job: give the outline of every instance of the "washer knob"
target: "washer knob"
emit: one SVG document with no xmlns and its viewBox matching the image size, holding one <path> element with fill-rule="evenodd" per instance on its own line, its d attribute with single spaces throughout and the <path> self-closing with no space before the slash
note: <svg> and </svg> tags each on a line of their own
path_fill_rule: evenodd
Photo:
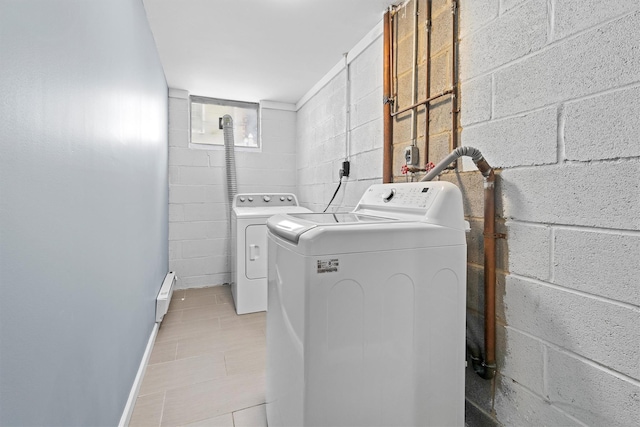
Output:
<svg viewBox="0 0 640 427">
<path fill-rule="evenodd" d="M 263 198 L 264 202 L 270 202 L 271 198 L 270 196 L 265 195 Z"/>
<path fill-rule="evenodd" d="M 248 200 L 249 202 L 253 202 L 254 198 L 253 200 L 253 197 L 249 197 Z"/>
<path fill-rule="evenodd" d="M 288 201 L 292 201 L 293 199 L 293 197 L 292 196 L 288 196 L 287 199 Z"/>
<path fill-rule="evenodd" d="M 396 192 L 394 188 L 391 188 L 391 189 L 384 191 L 382 195 L 382 198 L 385 203 L 390 201 L 394 196 Z"/>
<path fill-rule="evenodd" d="M 285 197 L 283 196 L 281 196 L 280 199 L 280 201 L 285 201 Z"/>
<path fill-rule="evenodd" d="M 245 200 L 245 197 L 241 197 L 239 198 L 240 202 L 245 202 L 246 198 Z"/>
</svg>

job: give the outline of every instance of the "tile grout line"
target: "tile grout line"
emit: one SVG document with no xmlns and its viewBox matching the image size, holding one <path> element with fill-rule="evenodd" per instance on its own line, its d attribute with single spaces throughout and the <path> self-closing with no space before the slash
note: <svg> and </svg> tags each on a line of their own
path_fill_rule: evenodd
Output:
<svg viewBox="0 0 640 427">
<path fill-rule="evenodd" d="M 163 398 L 161 410 L 160 414 L 159 423 L 158 427 L 161 427 L 162 425 L 162 419 L 164 415 L 164 411 L 166 399 L 166 391 L 164 391 L 163 394 Z"/>
<path fill-rule="evenodd" d="M 216 313 L 215 320 L 211 325 L 215 328 L 216 323 L 218 331 L 227 331 L 232 332 L 239 327 L 242 331 L 246 328 L 252 330 L 254 326 L 254 322 L 259 323 L 259 319 L 252 321 L 245 325 L 244 322 L 233 322 L 235 316 L 227 316 L 222 313 Z M 202 308 L 215 310 L 222 304 L 229 305 L 228 301 L 231 295 L 215 295 L 216 304 L 212 304 L 201 306 Z M 166 389 L 162 391 L 163 395 L 159 419 L 160 426 L 162 425 L 165 415 L 168 415 L 167 394 L 172 389 Z M 225 346 L 223 351 L 218 350 L 223 357 L 224 365 L 224 376 L 229 377 L 229 371 L 227 351 L 232 349 Z M 264 402 L 250 406 L 241 408 L 227 412 L 231 415 L 233 426 L 237 425 L 233 413 L 265 404 Z M 173 353 L 173 361 L 177 361 L 182 337 L 178 335 L 176 337 L 177 341 Z M 200 307 L 191 307 L 189 308 L 182 308 L 175 311 L 175 318 L 181 318 L 185 315 L 185 310 L 188 310 Z M 184 327 L 186 323 L 180 322 L 175 324 L 180 328 Z M 197 381 L 184 387 L 189 387 L 202 382 Z M 185 294 L 181 299 L 183 301 L 189 297 Z M 262 331 L 260 335 L 264 336 L 265 331 Z M 224 322 L 227 327 L 222 327 Z M 204 321 L 209 319 L 200 319 Z M 230 293 L 227 289 L 226 293 Z M 199 357 L 194 355 L 193 357 Z"/>
</svg>

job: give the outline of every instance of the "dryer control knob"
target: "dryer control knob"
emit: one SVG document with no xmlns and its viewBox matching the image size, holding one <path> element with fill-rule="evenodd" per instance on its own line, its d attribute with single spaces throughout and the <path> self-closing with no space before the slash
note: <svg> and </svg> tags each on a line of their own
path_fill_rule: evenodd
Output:
<svg viewBox="0 0 640 427">
<path fill-rule="evenodd" d="M 281 196 L 280 199 L 280 201 L 285 201 L 285 197 L 283 196 Z"/>
<path fill-rule="evenodd" d="M 253 200 L 253 197 L 249 197 L 248 200 L 249 202 L 253 202 L 254 198 Z"/>
<path fill-rule="evenodd" d="M 241 197 L 239 198 L 240 202 L 244 202 L 246 199 L 243 197 Z"/>
<path fill-rule="evenodd" d="M 288 196 L 287 199 L 288 201 L 292 201 L 293 199 L 293 197 L 292 196 Z"/>
<path fill-rule="evenodd" d="M 271 198 L 271 197 L 266 195 L 264 196 L 263 197 L 264 202 L 270 202 Z"/>
<path fill-rule="evenodd" d="M 383 193 L 382 198 L 385 203 L 390 201 L 394 196 L 396 192 L 394 188 L 387 190 Z"/>
</svg>

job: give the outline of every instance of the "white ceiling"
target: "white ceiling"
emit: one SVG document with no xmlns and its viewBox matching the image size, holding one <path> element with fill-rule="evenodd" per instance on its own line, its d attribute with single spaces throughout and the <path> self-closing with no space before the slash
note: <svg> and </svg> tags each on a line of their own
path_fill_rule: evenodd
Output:
<svg viewBox="0 0 640 427">
<path fill-rule="evenodd" d="M 380 22 L 387 7 L 398 0 L 143 0 L 165 73 L 169 87 L 186 90 L 195 95 L 255 102 L 262 100 L 295 103 L 334 66 L 371 30 Z"/>
</svg>

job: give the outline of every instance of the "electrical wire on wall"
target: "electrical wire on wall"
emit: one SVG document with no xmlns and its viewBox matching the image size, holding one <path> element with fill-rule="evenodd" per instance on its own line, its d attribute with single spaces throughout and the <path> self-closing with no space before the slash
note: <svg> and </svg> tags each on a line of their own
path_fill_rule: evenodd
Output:
<svg viewBox="0 0 640 427">
<path fill-rule="evenodd" d="M 345 87 L 345 108 L 346 106 L 345 115 L 346 113 L 345 122 L 345 161 L 349 161 L 350 151 L 350 144 L 351 108 L 351 90 L 350 71 L 350 67 L 348 59 L 348 53 L 344 53 L 345 69 L 346 76 Z"/>
<path fill-rule="evenodd" d="M 338 185 L 331 199 L 324 210 L 323 209 L 323 213 L 326 212 L 329 207 L 335 198 L 341 186 L 342 182 L 342 174 L 341 174 Z"/>
<path fill-rule="evenodd" d="M 339 171 L 339 183 L 332 197 L 323 212 L 326 212 L 336 197 L 341 187 L 344 177 L 348 177 L 350 172 L 350 163 L 349 159 L 350 149 L 350 130 L 351 106 L 350 102 L 351 94 L 350 67 L 348 59 L 348 53 L 344 53 L 344 64 L 346 76 L 345 87 L 345 112 L 346 116 L 345 121 L 345 158 L 342 164 L 342 167 Z"/>
</svg>

